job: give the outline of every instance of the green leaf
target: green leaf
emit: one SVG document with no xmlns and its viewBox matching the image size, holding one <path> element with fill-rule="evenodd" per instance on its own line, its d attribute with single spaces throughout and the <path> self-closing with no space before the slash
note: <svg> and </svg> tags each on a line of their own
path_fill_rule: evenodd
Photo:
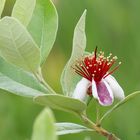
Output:
<svg viewBox="0 0 140 140">
<path fill-rule="evenodd" d="M 19 83 L 9 78 L 1 73 L 0 74 L 0 89 L 6 91 L 20 96 L 29 97 L 31 98 L 36 96 L 43 95 L 43 93 L 39 91 L 26 86 Z"/>
<path fill-rule="evenodd" d="M 77 59 L 81 58 L 84 54 L 84 52 L 86 47 L 86 43 L 85 26 L 86 10 L 85 10 L 83 14 L 77 24 L 74 31 L 73 44 L 73 48 L 71 56 L 62 73 L 61 78 L 61 83 L 63 90 L 63 91 L 66 95 L 71 96 L 75 87 L 77 83 L 80 79 L 79 75 L 76 74 L 72 68 L 72 67 L 76 61 Z"/>
<path fill-rule="evenodd" d="M 73 98 L 67 97 L 60 95 L 40 95 L 42 96 L 38 96 L 34 98 L 34 101 L 37 103 L 41 105 L 48 106 L 54 109 L 57 109 L 69 112 L 78 113 L 82 113 L 86 108 L 86 104 L 79 100 Z"/>
<path fill-rule="evenodd" d="M 53 46 L 55 40 L 58 27 L 58 17 L 56 9 L 54 5 L 51 1 L 52 0 L 36 0 L 36 6 L 34 11 L 33 16 L 29 25 L 28 28 L 29 31 L 38 45 L 41 49 L 41 63 L 43 63 L 45 61 L 49 54 Z"/>
<path fill-rule="evenodd" d="M 89 131 L 93 131 L 93 130 L 86 127 L 78 124 L 70 123 L 60 122 L 62 123 L 56 123 L 57 133 L 57 135 L 59 135 L 71 134 L 83 132 Z"/>
<path fill-rule="evenodd" d="M 128 95 L 129 96 L 126 96 L 124 100 L 121 101 L 116 104 L 109 110 L 104 114 L 100 121 L 101 121 L 106 117 L 109 115 L 118 108 L 122 106 L 120 105 L 122 105 L 127 102 L 129 101 L 138 95 L 140 95 L 140 91 L 137 91 L 133 93 Z"/>
<path fill-rule="evenodd" d="M 0 22 L 0 55 L 7 61 L 25 70 L 33 73 L 38 69 L 40 62 L 40 52 L 36 44 L 33 40 L 29 33 L 28 33 L 26 29 L 19 21 L 12 17 L 4 17 Z"/>
<path fill-rule="evenodd" d="M 52 112 L 49 108 L 47 108 L 43 110 L 36 119 L 34 125 L 33 129 L 32 140 L 57 140 L 56 130 L 55 125 L 55 121 L 54 116 Z"/>
<path fill-rule="evenodd" d="M 0 0 L 0 18 L 1 16 L 1 15 L 3 11 L 6 0 Z"/>
<path fill-rule="evenodd" d="M 27 26 L 29 23 L 32 17 L 33 12 L 35 7 L 36 1 L 37 0 L 16 0 L 16 2 L 13 8 L 12 15 L 12 17 L 14 17 L 18 19 L 23 25 Z"/>
<path fill-rule="evenodd" d="M 46 92 L 46 88 L 43 87 L 33 75 L 33 74 L 26 72 L 19 68 L 5 61 L 0 57 L 0 73 L 1 73 L 6 76 L 13 80 L 14 80 L 14 81 L 29 87 L 40 91 L 45 93 Z"/>
<path fill-rule="evenodd" d="M 91 137 L 87 136 L 83 139 L 86 140 L 92 140 Z"/>
</svg>

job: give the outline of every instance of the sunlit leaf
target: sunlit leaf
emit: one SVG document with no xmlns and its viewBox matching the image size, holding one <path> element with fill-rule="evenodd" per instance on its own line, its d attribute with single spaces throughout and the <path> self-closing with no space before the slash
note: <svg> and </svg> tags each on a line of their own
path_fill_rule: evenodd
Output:
<svg viewBox="0 0 140 140">
<path fill-rule="evenodd" d="M 4 76 L 1 72 L 0 75 L 0 89 L 1 89 L 10 93 L 12 93 L 20 96 L 29 97 L 31 98 L 37 96 L 42 95 L 43 93 L 37 90 L 33 89 L 29 87 L 19 83 L 11 79 L 6 76 Z"/>
<path fill-rule="evenodd" d="M 42 96 L 38 96 L 34 98 L 34 101 L 37 103 L 41 105 L 48 106 L 54 109 L 57 109 L 70 112 L 79 113 L 83 112 L 86 108 L 86 107 L 85 103 L 84 103 L 79 100 L 68 97 L 67 97 L 60 95 L 40 95 Z"/>
<path fill-rule="evenodd" d="M 56 123 L 57 133 L 57 135 L 59 135 L 71 134 L 83 132 L 90 131 L 94 131 L 84 126 L 78 124 L 63 122 L 60 123 Z"/>
<path fill-rule="evenodd" d="M 28 28 L 29 31 L 38 45 L 41 49 L 41 63 L 43 63 L 45 61 L 49 54 L 53 46 L 56 36 L 58 25 L 58 17 L 56 9 L 54 5 L 51 1 L 52 0 L 36 0 L 36 6 L 34 11 L 33 16 L 29 25 Z"/>
<path fill-rule="evenodd" d="M 77 59 L 81 58 L 84 54 L 84 52 L 86 47 L 86 43 L 85 26 L 86 10 L 85 10 L 83 14 L 77 24 L 74 31 L 73 44 L 73 48 L 71 56 L 62 73 L 61 78 L 61 83 L 63 90 L 65 94 L 71 96 L 76 85 L 76 84 L 78 81 L 80 77 L 76 74 L 72 68 L 72 67 L 76 61 Z"/>
<path fill-rule="evenodd" d="M 55 121 L 54 116 L 52 112 L 49 108 L 47 108 L 43 110 L 36 119 L 34 125 L 33 129 L 32 140 L 57 140 L 56 130 L 55 125 Z"/>
<path fill-rule="evenodd" d="M 126 103 L 137 96 L 138 95 L 140 95 L 140 91 L 137 91 L 133 93 L 128 95 L 128 96 L 125 97 L 125 99 L 119 102 L 115 105 L 109 110 L 105 113 L 101 119 L 101 121 L 106 117 L 109 115 L 118 108 L 122 106 L 120 105 L 124 105 L 122 104 Z"/>
<path fill-rule="evenodd" d="M 0 18 L 1 16 L 1 15 L 3 11 L 3 10 L 6 0 L 0 0 Z"/>
<path fill-rule="evenodd" d="M 27 26 L 29 23 L 32 17 L 33 12 L 35 7 L 36 1 L 37 0 L 16 0 L 16 2 L 13 8 L 12 15 L 14 17 L 18 19 L 23 25 Z"/>
<path fill-rule="evenodd" d="M 38 68 L 40 63 L 40 52 L 36 44 L 30 35 L 24 27 L 19 21 L 12 17 L 4 17 L 0 22 L 0 55 L 7 61 L 23 69 L 34 73 Z"/>
</svg>

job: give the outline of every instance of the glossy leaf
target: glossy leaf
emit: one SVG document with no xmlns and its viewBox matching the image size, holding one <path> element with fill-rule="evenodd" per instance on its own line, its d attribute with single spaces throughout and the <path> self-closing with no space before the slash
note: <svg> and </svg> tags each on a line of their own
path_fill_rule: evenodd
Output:
<svg viewBox="0 0 140 140">
<path fill-rule="evenodd" d="M 49 54 L 53 46 L 55 40 L 58 27 L 58 17 L 56 9 L 54 5 L 51 1 L 52 0 L 36 0 L 36 6 L 34 11 L 33 16 L 29 25 L 28 28 L 29 31 L 38 45 L 41 49 L 41 63 L 43 63 L 45 61 Z"/>
<path fill-rule="evenodd" d="M 14 7 L 13 6 L 12 16 L 18 19 L 23 25 L 27 26 L 29 23 L 32 17 L 33 12 L 35 7 L 36 1 L 37 0 L 16 0 Z"/>
<path fill-rule="evenodd" d="M 79 100 L 68 97 L 67 97 L 60 95 L 40 95 L 42 96 L 38 96 L 34 98 L 34 101 L 39 104 L 41 105 L 48 106 L 54 109 L 57 109 L 70 112 L 79 113 L 83 112 L 86 108 L 86 104 L 82 102 Z"/>
<path fill-rule="evenodd" d="M 47 108 L 43 110 L 36 119 L 34 125 L 33 129 L 32 140 L 57 140 L 56 130 L 55 125 L 55 121 L 54 116 L 52 112 L 49 108 Z"/>
<path fill-rule="evenodd" d="M 24 27 L 19 21 L 12 17 L 4 17 L 0 22 L 0 55 L 7 61 L 27 71 L 33 72 L 33 73 L 38 69 L 40 62 L 40 52 L 38 48 L 37 47 L 36 43 L 35 43 L 30 35 Z"/>
<path fill-rule="evenodd" d="M 59 135 L 71 134 L 83 132 L 90 131 L 94 131 L 84 126 L 78 124 L 70 123 L 62 122 L 60 123 L 56 123 L 57 133 L 57 135 Z"/>
<path fill-rule="evenodd" d="M 19 68 L 5 61 L 0 57 L 0 73 L 1 73 L 6 76 L 13 80 L 14 80 L 14 81 L 29 87 L 40 91 L 46 93 L 46 88 L 43 87 L 33 75 L 33 74 L 26 72 Z"/>
<path fill-rule="evenodd" d="M 3 11 L 6 0 L 0 0 L 0 18 L 1 16 L 1 15 Z"/>
<path fill-rule="evenodd" d="M 61 83 L 63 90 L 66 95 L 71 96 L 78 81 L 79 79 L 80 81 L 80 77 L 76 74 L 72 68 L 72 67 L 76 61 L 77 59 L 81 58 L 84 54 L 84 52 L 86 47 L 86 43 L 85 26 L 86 10 L 85 10 L 83 14 L 77 24 L 74 31 L 73 43 L 73 47 L 71 56 L 62 73 L 61 78 Z"/>
<path fill-rule="evenodd" d="M 6 91 L 20 96 L 29 97 L 31 98 L 37 96 L 42 95 L 43 93 L 37 90 L 31 88 L 27 86 L 21 84 L 11 79 L 6 76 L 4 76 L 1 72 L 0 75 L 0 89 Z"/>
<path fill-rule="evenodd" d="M 116 104 L 109 110 L 105 113 L 101 119 L 101 121 L 106 117 L 109 115 L 118 108 L 122 106 L 120 105 L 124 105 L 122 104 L 126 103 L 137 96 L 138 95 L 140 95 L 140 91 L 137 91 L 133 93 L 128 95 L 129 96 L 126 96 L 124 100 L 121 101 Z"/>
</svg>

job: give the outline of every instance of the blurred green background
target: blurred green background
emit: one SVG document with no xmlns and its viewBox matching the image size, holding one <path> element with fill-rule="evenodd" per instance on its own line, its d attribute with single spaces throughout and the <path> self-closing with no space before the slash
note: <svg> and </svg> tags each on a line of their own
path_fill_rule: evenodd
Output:
<svg viewBox="0 0 140 140">
<path fill-rule="evenodd" d="M 107 53 L 112 52 L 113 54 L 118 56 L 120 61 L 122 61 L 122 64 L 118 71 L 116 71 L 114 75 L 118 80 L 127 95 L 136 90 L 140 90 L 140 0 L 72 0 L 54 0 L 55 4 L 58 11 L 59 19 L 59 28 L 56 41 L 47 61 L 43 68 L 45 77 L 52 87 L 56 89 L 57 92 L 62 93 L 60 83 L 59 81 L 62 69 L 69 58 L 71 53 L 73 32 L 75 26 L 84 9 L 87 9 L 86 34 L 87 34 L 87 51 L 93 51 L 96 45 Z M 4 93 L 2 93 L 0 97 L 0 140 L 29 140 L 31 135 L 33 122 L 36 116 L 42 109 L 42 107 L 35 104 L 31 100 L 13 95 Z M 103 126 L 117 135 L 123 140 L 140 140 L 140 97 L 136 98 L 124 105 L 110 116 L 103 121 Z M 84 140 L 85 136 L 90 135 L 92 140 L 105 140 L 96 134 L 86 133 L 81 134 L 77 134 L 62 136 L 58 139 L 63 140 L 78 140 L 76 139 Z M 59 111 L 54 111 L 55 115 L 57 121 L 66 121 L 82 123 L 74 116 L 70 114 Z M 10 15 L 11 11 L 13 5 L 15 0 L 7 0 L 6 4 L 6 8 L 4 9 L 3 16 Z M 88 109 L 88 113 L 91 119 L 95 120 L 95 104 L 91 103 Z M 102 113 L 106 108 L 101 110 Z"/>
</svg>

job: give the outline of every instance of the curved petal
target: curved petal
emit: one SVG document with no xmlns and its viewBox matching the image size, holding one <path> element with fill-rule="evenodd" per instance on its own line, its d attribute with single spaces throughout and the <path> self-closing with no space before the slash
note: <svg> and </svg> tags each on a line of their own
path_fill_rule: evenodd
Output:
<svg viewBox="0 0 140 140">
<path fill-rule="evenodd" d="M 114 97 L 120 100 L 123 100 L 125 97 L 123 89 L 121 87 L 113 76 L 110 75 L 106 77 L 105 80 L 110 86 L 113 92 Z"/>
<path fill-rule="evenodd" d="M 82 78 L 77 84 L 73 94 L 73 98 L 74 98 L 84 101 L 87 95 L 87 91 L 88 89 L 91 84 L 92 83 L 88 80 L 84 78 Z"/>
<path fill-rule="evenodd" d="M 108 83 L 103 79 L 101 81 L 97 83 L 93 80 L 92 81 L 92 93 L 94 97 L 94 98 L 98 99 L 99 103 L 104 106 L 108 106 L 112 104 L 114 100 L 113 94 L 111 89 Z"/>
</svg>

